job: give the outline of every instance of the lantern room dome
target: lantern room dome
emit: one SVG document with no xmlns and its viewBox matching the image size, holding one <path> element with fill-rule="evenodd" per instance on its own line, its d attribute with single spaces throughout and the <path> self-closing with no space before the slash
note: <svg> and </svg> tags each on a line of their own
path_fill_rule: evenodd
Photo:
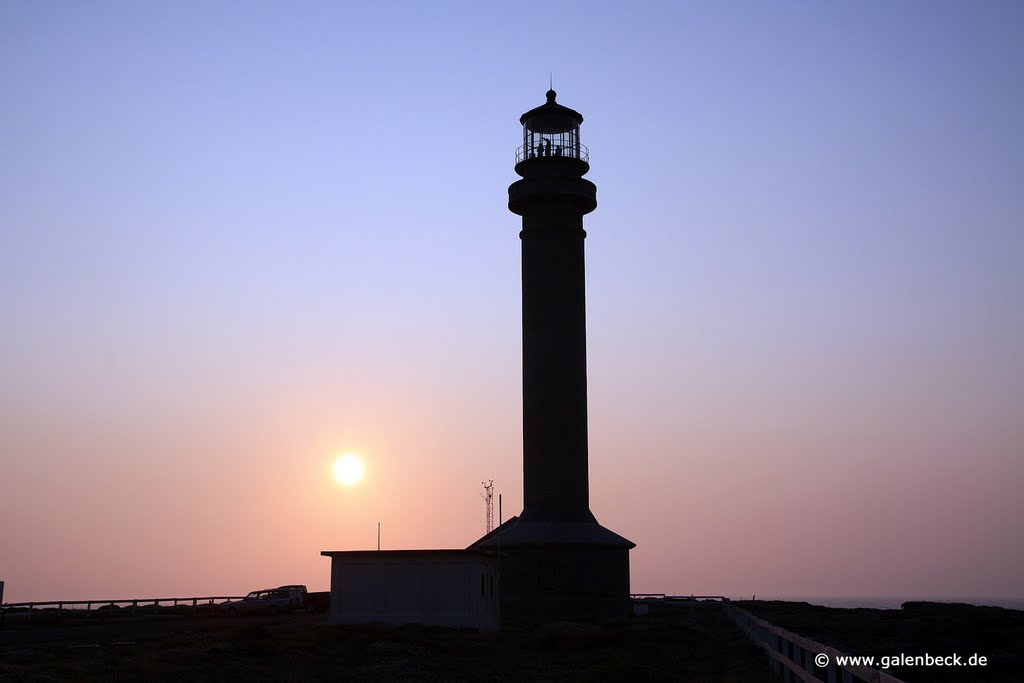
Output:
<svg viewBox="0 0 1024 683">
<path fill-rule="evenodd" d="M 557 93 L 553 89 L 546 92 L 546 103 L 523 114 L 519 121 L 528 129 L 538 133 L 557 133 L 566 132 L 576 129 L 584 120 L 582 115 L 574 110 L 557 103 L 556 98 Z"/>
<path fill-rule="evenodd" d="M 589 169 L 589 151 L 580 141 L 580 127 L 584 117 L 578 112 L 555 102 L 557 93 L 552 89 L 547 91 L 545 103 L 523 114 L 520 119 L 523 129 L 523 143 L 516 151 L 517 172 L 521 175 L 523 170 L 520 164 L 533 160 L 557 159 L 562 160 L 572 159 L 577 163 L 582 162 L 583 174 Z"/>
</svg>

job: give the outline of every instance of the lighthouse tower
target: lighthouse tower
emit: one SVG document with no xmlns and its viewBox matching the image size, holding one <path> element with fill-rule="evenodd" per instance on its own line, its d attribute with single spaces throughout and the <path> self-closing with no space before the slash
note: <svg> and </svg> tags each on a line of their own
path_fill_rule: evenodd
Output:
<svg viewBox="0 0 1024 683">
<path fill-rule="evenodd" d="M 501 557 L 501 605 L 505 615 L 548 613 L 564 615 L 624 614 L 628 608 L 629 584 L 628 551 L 636 545 L 600 525 L 590 510 L 588 468 L 585 273 L 583 216 L 596 209 L 596 185 L 583 177 L 589 170 L 589 152 L 579 139 L 583 115 L 556 102 L 556 92 L 548 90 L 545 103 L 522 115 L 523 145 L 517 150 L 515 172 L 522 177 L 509 187 L 509 210 L 522 217 L 523 413 L 523 460 L 524 508 L 521 514 L 470 547 L 474 549 L 499 549 Z"/>
</svg>

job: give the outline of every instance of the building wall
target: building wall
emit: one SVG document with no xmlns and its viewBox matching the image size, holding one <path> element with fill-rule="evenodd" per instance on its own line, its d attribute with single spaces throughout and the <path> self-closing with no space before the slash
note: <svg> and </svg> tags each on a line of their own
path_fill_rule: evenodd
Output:
<svg viewBox="0 0 1024 683">
<path fill-rule="evenodd" d="M 506 546 L 502 548 L 501 570 L 502 590 L 502 611 L 507 618 L 573 619 L 584 618 L 625 617 L 630 611 L 628 547 L 575 545 L 574 544 L 543 546 Z"/>
<path fill-rule="evenodd" d="M 329 617 L 331 623 L 342 624 L 378 623 L 405 624 L 410 623 L 496 631 L 499 625 L 497 578 L 493 560 L 475 553 L 459 550 L 446 551 L 383 551 L 325 552 L 321 554 L 331 557 L 331 597 Z"/>
</svg>

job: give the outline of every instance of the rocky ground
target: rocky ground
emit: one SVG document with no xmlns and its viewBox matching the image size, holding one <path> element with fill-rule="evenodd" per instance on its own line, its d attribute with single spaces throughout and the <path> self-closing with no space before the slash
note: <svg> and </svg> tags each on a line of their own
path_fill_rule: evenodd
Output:
<svg viewBox="0 0 1024 683">
<path fill-rule="evenodd" d="M 539 627 L 510 624 L 500 634 L 417 627 L 357 627 L 328 625 L 324 614 L 229 618 L 166 612 L 139 616 L 35 614 L 31 620 L 10 617 L 0 630 L 0 681 L 126 680 L 179 681 L 185 680 L 312 681 L 322 680 L 645 681 L 757 682 L 769 680 L 767 660 L 726 618 L 717 605 L 653 607 L 649 616 L 603 624 L 551 623 Z M 838 609 L 791 602 L 746 601 L 735 603 L 772 623 L 851 654 L 883 656 L 899 654 L 984 654 L 990 663 L 985 667 L 894 667 L 887 672 L 908 683 L 958 681 L 1024 681 L 1024 611 L 934 603 L 908 603 L 900 610 Z"/>
<path fill-rule="evenodd" d="M 768 680 L 766 659 L 725 617 L 719 607 L 703 607 L 692 611 L 678 607 L 653 610 L 649 617 L 603 624 L 553 623 L 539 627 L 511 626 L 496 634 L 417 627 L 356 627 L 327 625 L 325 615 L 292 615 L 279 617 L 215 618 L 157 615 L 131 619 L 109 618 L 103 624 L 63 618 L 57 623 L 9 624 L 0 633 L 0 679 L 19 681 L 81 680 L 268 680 L 291 681 L 340 680 L 474 680 L 485 681 L 656 680 L 744 682 Z"/>
</svg>

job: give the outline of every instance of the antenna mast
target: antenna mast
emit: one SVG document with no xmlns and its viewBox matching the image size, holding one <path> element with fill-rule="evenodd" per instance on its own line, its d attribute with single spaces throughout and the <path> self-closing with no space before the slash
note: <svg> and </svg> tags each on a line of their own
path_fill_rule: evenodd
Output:
<svg viewBox="0 0 1024 683">
<path fill-rule="evenodd" d="M 484 488 L 484 493 L 480 495 L 484 499 L 486 508 L 486 533 L 490 533 L 493 529 L 493 480 L 489 480 L 486 482 L 481 482 Z"/>
</svg>

